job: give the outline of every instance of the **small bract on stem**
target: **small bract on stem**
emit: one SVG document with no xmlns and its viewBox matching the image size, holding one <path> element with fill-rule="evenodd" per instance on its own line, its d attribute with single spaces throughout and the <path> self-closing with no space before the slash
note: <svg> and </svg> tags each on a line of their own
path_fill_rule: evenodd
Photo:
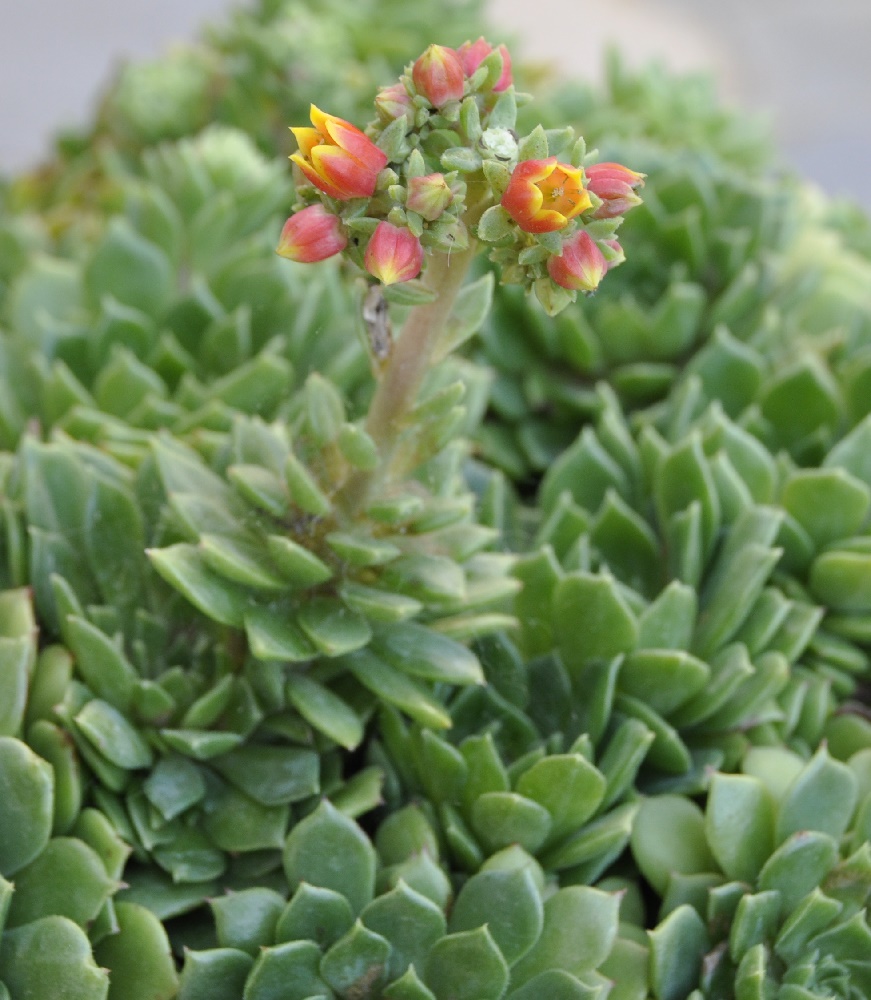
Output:
<svg viewBox="0 0 871 1000">
<path fill-rule="evenodd" d="M 350 513 L 364 505 L 373 487 L 413 470 L 396 468 L 396 444 L 433 360 L 447 352 L 439 348 L 470 264 L 484 243 L 503 283 L 519 284 L 535 295 L 549 315 L 556 315 L 581 293 L 593 293 L 607 271 L 625 258 L 616 236 L 623 213 L 641 202 L 636 192 L 644 176 L 620 164 L 586 165 L 586 145 L 569 130 L 549 136 L 540 126 L 519 139 L 515 131 L 517 101 L 508 51 L 481 38 L 454 49 L 432 44 L 398 79 L 375 96 L 376 118 L 364 130 L 311 106 L 312 127 L 293 128 L 300 150 L 290 157 L 299 170 L 298 210 L 285 226 L 278 253 L 298 262 L 314 262 L 340 254 L 384 286 L 387 300 L 411 307 L 396 341 L 369 348 L 377 386 L 365 424 L 380 453 L 376 470 L 354 474 L 339 493 L 340 506 Z"/>
</svg>

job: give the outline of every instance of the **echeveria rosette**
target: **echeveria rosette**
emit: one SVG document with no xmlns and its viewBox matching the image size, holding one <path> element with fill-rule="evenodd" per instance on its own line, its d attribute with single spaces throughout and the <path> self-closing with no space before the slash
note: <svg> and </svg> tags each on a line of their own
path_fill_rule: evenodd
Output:
<svg viewBox="0 0 871 1000">
<path fill-rule="evenodd" d="M 745 756 L 739 774 L 712 773 L 704 812 L 693 800 L 675 795 L 654 796 L 643 801 L 632 834 L 632 852 L 641 872 L 661 900 L 660 923 L 649 933 L 648 968 L 653 995 L 691 996 L 695 1000 L 722 1000 L 735 996 L 775 996 L 847 1000 L 865 996 L 871 986 L 871 932 L 866 915 L 871 885 L 871 853 L 868 842 L 870 745 L 865 745 L 844 762 L 832 758 L 822 746 L 808 761 L 780 747 L 755 747 Z"/>
<path fill-rule="evenodd" d="M 235 995 L 256 996 L 268 982 L 304 983 L 303 989 L 320 995 L 414 997 L 538 997 L 557 989 L 567 996 L 582 996 L 608 983 L 601 971 L 617 940 L 620 894 L 583 885 L 546 892 L 535 863 L 521 851 L 508 851 L 456 889 L 439 864 L 437 841 L 424 816 L 387 818 L 372 841 L 358 825 L 325 802 L 293 828 L 283 849 L 283 866 L 290 898 L 272 889 L 256 888 L 212 900 L 218 948 L 187 952 L 181 978 L 182 996 L 212 996 L 232 982 Z"/>
</svg>

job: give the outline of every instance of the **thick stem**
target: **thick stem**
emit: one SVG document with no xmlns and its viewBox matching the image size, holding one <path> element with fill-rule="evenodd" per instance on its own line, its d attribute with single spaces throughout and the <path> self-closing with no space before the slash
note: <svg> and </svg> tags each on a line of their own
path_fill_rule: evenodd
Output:
<svg viewBox="0 0 871 1000">
<path fill-rule="evenodd" d="M 476 241 L 471 240 L 467 249 L 449 254 L 435 254 L 429 259 L 423 281 L 438 296 L 432 303 L 415 307 L 410 311 L 384 368 L 371 403 L 365 427 L 379 448 L 379 467 L 372 473 L 360 473 L 352 477 L 342 491 L 346 509 L 357 510 L 364 504 L 374 483 L 381 481 L 387 473 L 399 437 L 403 429 L 403 419 L 413 407 L 433 354 L 477 248 Z"/>
</svg>

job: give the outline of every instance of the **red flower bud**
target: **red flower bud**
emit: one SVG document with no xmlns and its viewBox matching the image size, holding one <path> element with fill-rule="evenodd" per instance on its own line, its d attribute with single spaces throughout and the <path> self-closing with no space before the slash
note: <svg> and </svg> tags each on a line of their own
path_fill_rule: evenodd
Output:
<svg viewBox="0 0 871 1000">
<path fill-rule="evenodd" d="M 386 221 L 380 221 L 370 240 L 365 253 L 364 261 L 367 271 L 386 285 L 407 281 L 417 277 L 423 265 L 424 252 L 419 240 L 408 229 L 397 227 Z"/>
<path fill-rule="evenodd" d="M 603 201 L 594 214 L 595 218 L 611 218 L 622 214 L 641 203 L 641 198 L 635 194 L 635 188 L 643 185 L 645 175 L 634 171 L 620 164 L 611 162 L 592 165 L 585 169 L 589 190 Z"/>
<path fill-rule="evenodd" d="M 314 128 L 302 127 L 291 129 L 299 145 L 299 151 L 290 157 L 312 184 L 331 197 L 342 200 L 372 196 L 375 190 L 378 175 L 388 162 L 387 156 L 362 132 L 345 120 L 324 113 L 311 104 L 311 118 Z"/>
<path fill-rule="evenodd" d="M 558 162 L 556 156 L 543 160 L 520 161 L 514 170 L 501 201 L 502 206 L 521 229 L 532 234 L 556 231 L 565 227 L 572 218 L 591 207 L 589 195 L 583 186 L 581 170 Z"/>
<path fill-rule="evenodd" d="M 471 77 L 481 64 L 494 49 L 482 36 L 475 43 L 467 41 L 457 50 L 466 76 Z M 503 69 L 498 81 L 492 88 L 494 92 L 501 92 L 508 88 L 513 82 L 511 57 L 505 45 L 498 45 L 498 51 L 502 54 L 503 64 Z"/>
<path fill-rule="evenodd" d="M 406 204 L 407 209 L 418 214 L 427 221 L 433 221 L 439 218 L 443 212 L 453 201 L 453 194 L 443 175 L 439 172 L 425 176 L 410 178 L 408 182 L 408 194 Z"/>
<path fill-rule="evenodd" d="M 417 91 L 427 99 L 436 109 L 449 102 L 463 99 L 465 80 L 461 61 L 455 50 L 435 44 L 430 46 L 417 60 L 413 65 L 412 76 Z"/>
<path fill-rule="evenodd" d="M 605 258 L 595 241 L 584 230 L 580 230 L 564 242 L 561 256 L 553 256 L 548 259 L 547 265 L 550 276 L 555 283 L 567 289 L 589 292 L 594 291 L 598 286 L 608 268 Z"/>
<path fill-rule="evenodd" d="M 326 259 L 342 251 L 347 245 L 348 240 L 343 231 L 339 219 L 318 203 L 304 209 L 290 217 L 283 227 L 276 252 L 281 256 L 301 263 L 312 263 Z"/>
</svg>

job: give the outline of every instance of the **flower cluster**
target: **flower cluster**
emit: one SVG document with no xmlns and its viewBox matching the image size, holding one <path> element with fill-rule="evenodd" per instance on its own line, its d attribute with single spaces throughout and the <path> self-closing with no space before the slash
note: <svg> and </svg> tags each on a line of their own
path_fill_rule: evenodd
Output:
<svg viewBox="0 0 871 1000">
<path fill-rule="evenodd" d="M 298 169 L 299 210 L 286 222 L 277 253 L 306 264 L 341 253 L 385 285 L 397 285 L 418 279 L 432 255 L 474 250 L 477 241 L 491 245 L 490 259 L 501 266 L 502 280 L 532 288 L 549 313 L 557 313 L 580 292 L 593 292 L 608 269 L 625 259 L 615 234 L 625 212 L 641 202 L 637 193 L 644 176 L 618 163 L 585 164 L 585 146 L 568 128 L 555 136 L 539 127 L 521 139 L 515 133 L 517 102 L 509 52 L 480 38 L 454 49 L 433 44 L 394 83 L 381 89 L 374 100 L 378 117 L 363 130 L 312 105 L 310 127 L 292 128 L 299 148 L 290 158 Z"/>
</svg>

